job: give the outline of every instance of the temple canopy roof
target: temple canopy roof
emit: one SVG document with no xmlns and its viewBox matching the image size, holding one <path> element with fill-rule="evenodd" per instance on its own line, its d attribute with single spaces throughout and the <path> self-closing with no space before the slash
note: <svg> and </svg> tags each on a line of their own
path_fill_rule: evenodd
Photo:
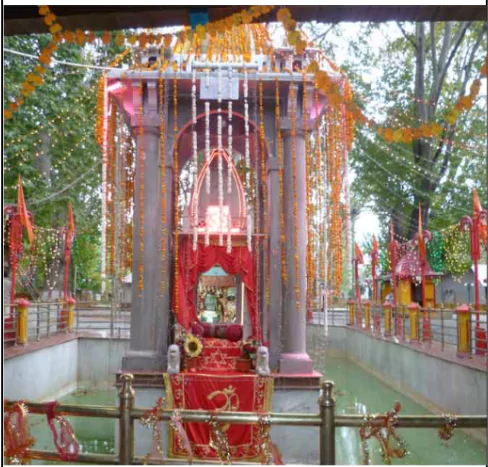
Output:
<svg viewBox="0 0 488 467">
<path fill-rule="evenodd" d="M 418 249 L 416 248 L 411 248 L 399 261 L 396 268 L 396 275 L 401 278 L 421 277 L 421 270 L 419 258 Z M 426 264 L 425 273 L 426 277 L 432 277 L 441 276 L 442 274 L 434 272 L 429 264 L 426 260 Z"/>
</svg>

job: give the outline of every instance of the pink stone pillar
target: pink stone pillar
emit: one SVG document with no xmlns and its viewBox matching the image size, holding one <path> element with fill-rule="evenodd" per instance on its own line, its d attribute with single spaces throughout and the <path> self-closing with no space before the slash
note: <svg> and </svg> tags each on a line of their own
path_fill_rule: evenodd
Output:
<svg viewBox="0 0 488 467">
<path fill-rule="evenodd" d="M 307 374 L 313 372 L 313 363 L 306 351 L 306 245 L 307 241 L 306 196 L 305 143 L 303 132 L 297 128 L 295 140 L 291 137 L 290 122 L 285 119 L 284 126 L 288 127 L 283 131 L 284 163 L 284 198 L 286 266 L 287 281 L 283 288 L 283 347 L 279 363 L 280 373 L 293 374 Z M 293 146 L 296 142 L 296 154 L 297 202 L 298 206 L 296 229 L 294 220 L 293 171 Z M 299 308 L 297 311 L 295 287 L 297 280 L 300 289 Z M 295 260 L 295 254 L 298 254 L 298 277 L 296 277 Z M 298 249 L 295 253 L 295 229 L 297 234 L 296 244 Z"/>
</svg>

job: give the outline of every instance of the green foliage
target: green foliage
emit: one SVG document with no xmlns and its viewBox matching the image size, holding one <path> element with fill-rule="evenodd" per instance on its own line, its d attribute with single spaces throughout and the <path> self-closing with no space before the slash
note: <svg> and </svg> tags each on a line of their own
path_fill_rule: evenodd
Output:
<svg viewBox="0 0 488 467">
<path fill-rule="evenodd" d="M 4 166 L 4 203 L 16 203 L 16 187 L 18 176 L 22 177 L 27 209 L 33 213 L 35 225 L 59 229 L 68 224 L 68 202 L 72 201 L 76 230 L 71 271 L 77 265 L 77 281 L 80 287 L 98 290 L 100 282 L 101 166 L 101 152 L 94 139 L 96 116 L 97 84 L 100 74 L 100 70 L 54 64 L 45 75 L 45 83 L 32 93 L 11 120 L 5 121 L 4 132 L 5 142 L 3 158 Z M 61 44 L 54 56 L 57 60 L 98 65 L 108 65 L 123 49 L 114 45 L 101 47 L 98 39 L 94 44 L 81 48 L 74 44 Z M 35 60 L 6 52 L 4 56 L 4 108 L 10 100 L 20 95 L 20 89 L 26 75 L 39 63 Z M 50 35 L 39 35 L 6 37 L 4 43 L 6 48 L 37 56 L 50 39 Z M 46 273 L 45 266 L 53 261 L 52 252 L 48 244 L 43 244 L 47 256 L 39 261 L 36 286 L 42 286 L 39 277 Z"/>
<path fill-rule="evenodd" d="M 416 40 L 416 24 L 383 23 L 337 26 L 330 30 L 323 46 L 324 52 L 344 70 L 350 80 L 356 102 L 368 116 L 393 128 L 418 127 L 424 121 L 435 121 L 443 125 L 445 116 L 453 107 L 459 95 L 468 94 L 470 86 L 487 52 L 485 22 L 457 23 L 432 23 L 435 46 L 431 44 L 430 25 L 424 24 L 424 73 L 421 80 L 425 89 L 425 96 L 421 99 L 415 83 L 416 75 L 417 51 L 411 43 Z M 483 205 L 488 197 L 485 175 L 487 161 L 478 155 L 486 153 L 486 93 L 481 93 L 471 110 L 463 114 L 454 128 L 447 125 L 444 140 L 425 141 L 420 154 L 413 144 L 388 144 L 371 129 L 359 128 L 349 159 L 354 177 L 350 194 L 360 205 L 375 212 L 383 222 L 383 228 L 387 231 L 390 219 L 394 221 L 396 234 L 410 239 L 416 230 L 418 202 L 429 208 L 424 220 L 424 227 L 434 231 L 457 223 L 462 216 L 471 213 L 471 189 L 477 188 Z M 433 63 L 441 61 L 442 48 L 445 40 L 452 55 L 440 91 L 437 104 L 432 103 L 434 80 Z M 311 40 L 329 30 L 330 25 L 315 26 L 309 30 Z M 460 44 L 458 49 L 453 50 L 458 38 Z M 420 114 L 425 111 L 426 119 Z"/>
</svg>

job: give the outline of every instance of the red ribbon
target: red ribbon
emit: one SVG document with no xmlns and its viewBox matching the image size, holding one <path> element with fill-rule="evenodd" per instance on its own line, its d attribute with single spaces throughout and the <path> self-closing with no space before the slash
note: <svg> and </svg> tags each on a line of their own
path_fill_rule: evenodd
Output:
<svg viewBox="0 0 488 467">
<path fill-rule="evenodd" d="M 55 400 L 47 405 L 47 412 L 46 412 L 48 424 L 53 435 L 53 440 L 56 448 L 61 459 L 65 461 L 76 461 L 79 453 L 79 444 L 75 437 L 73 429 L 70 423 L 63 417 L 55 414 L 55 410 L 58 404 Z M 55 422 L 58 422 L 60 433 L 56 430 Z"/>
</svg>

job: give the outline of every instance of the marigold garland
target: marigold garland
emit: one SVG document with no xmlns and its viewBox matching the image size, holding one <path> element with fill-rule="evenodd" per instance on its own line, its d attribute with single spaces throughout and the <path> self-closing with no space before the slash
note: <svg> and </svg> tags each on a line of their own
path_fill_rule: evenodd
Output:
<svg viewBox="0 0 488 467">
<path fill-rule="evenodd" d="M 294 258 L 295 278 L 295 285 L 294 283 L 296 306 L 296 311 L 300 313 L 300 284 L 299 267 L 298 244 L 298 210 L 297 191 L 298 187 L 297 180 L 297 162 L 296 139 L 296 117 L 295 86 L 292 81 L 290 84 L 290 100 L 291 104 L 290 108 L 292 148 L 292 159 L 293 201 L 293 224 L 294 228 L 293 243 Z"/>
<path fill-rule="evenodd" d="M 303 96 L 302 110 L 303 122 L 303 128 L 305 144 L 305 158 L 304 156 L 305 170 L 306 198 L 306 212 L 307 232 L 306 255 L 306 282 L 307 286 L 306 293 L 306 313 L 308 318 L 311 318 L 312 308 L 311 298 L 312 298 L 313 271 L 312 260 L 312 241 L 313 243 L 311 224 L 312 224 L 311 207 L 311 174 L 310 151 L 309 118 L 308 99 L 307 80 L 305 72 L 302 76 Z"/>
<path fill-rule="evenodd" d="M 164 86 L 163 74 L 165 67 L 165 65 L 160 68 L 159 83 L 159 119 L 160 151 L 161 177 L 161 222 L 162 228 L 161 251 L 162 270 L 161 293 L 161 297 L 163 296 L 166 285 L 165 281 L 166 259 L 167 254 L 166 249 L 167 232 L 166 225 L 166 146 L 165 133 L 166 131 L 164 109 L 165 105 Z"/>
<path fill-rule="evenodd" d="M 265 136 L 264 115 L 263 92 L 263 83 L 260 78 L 258 85 L 259 91 L 259 134 L 260 146 L 261 168 L 262 201 L 263 211 L 263 253 L 265 260 L 264 270 L 265 278 L 265 306 L 266 308 L 270 307 L 270 280 L 269 276 L 270 272 L 269 265 L 268 243 L 267 202 L 267 192 L 266 155 L 266 143 Z"/>
<path fill-rule="evenodd" d="M 275 79 L 275 113 L 277 133 L 277 149 L 278 169 L 280 204 L 280 237 L 281 259 L 281 272 L 283 284 L 287 284 L 286 261 L 285 241 L 284 202 L 283 204 L 284 196 L 283 169 L 283 142 L 281 130 L 280 98 L 279 95 L 279 81 L 277 77 Z"/>
<path fill-rule="evenodd" d="M 139 277 L 138 282 L 139 298 L 142 298 L 142 293 L 144 286 L 144 240 L 145 230 L 144 226 L 145 220 L 145 212 L 144 205 L 145 201 L 144 196 L 145 163 L 144 144 L 144 114 L 143 91 L 143 81 L 141 78 L 139 85 L 140 102 L 139 111 L 140 122 L 139 131 L 139 142 L 138 146 L 139 152 L 139 210 L 140 212 L 139 219 Z"/>
<path fill-rule="evenodd" d="M 178 98 L 177 94 L 178 86 L 178 81 L 176 75 L 176 70 L 174 67 L 173 92 L 173 121 L 174 143 L 174 201 L 175 199 L 174 216 L 175 242 L 174 247 L 174 277 L 178 277 L 179 265 L 179 178 L 178 155 Z M 179 311 L 179 293 L 178 280 L 174 280 L 174 298 L 175 302 L 174 307 L 174 311 L 177 315 Z"/>
</svg>

